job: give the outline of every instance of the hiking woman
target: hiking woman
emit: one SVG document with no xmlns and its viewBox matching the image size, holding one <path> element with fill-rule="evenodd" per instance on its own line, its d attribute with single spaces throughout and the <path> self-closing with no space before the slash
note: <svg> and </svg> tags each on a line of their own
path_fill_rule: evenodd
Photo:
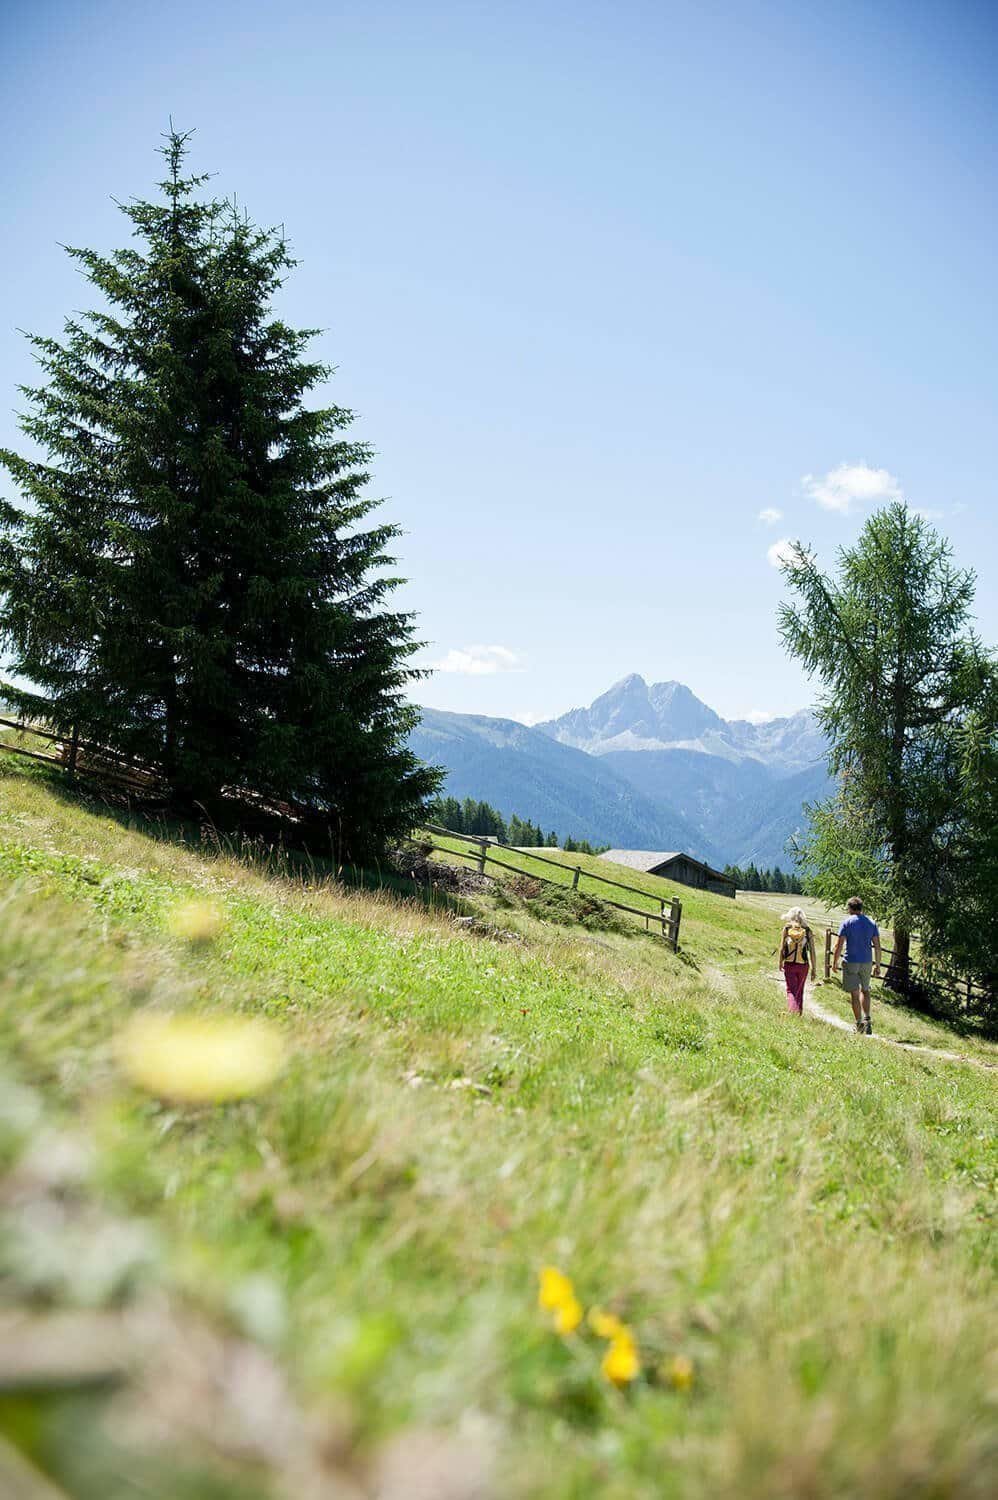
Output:
<svg viewBox="0 0 998 1500">
<path fill-rule="evenodd" d="M 779 951 L 780 955 L 779 966 L 783 973 L 786 986 L 788 1011 L 795 1014 L 802 1014 L 805 985 L 810 970 L 812 981 L 816 976 L 816 962 L 814 937 L 803 910 L 795 906 L 784 917 Z"/>
</svg>

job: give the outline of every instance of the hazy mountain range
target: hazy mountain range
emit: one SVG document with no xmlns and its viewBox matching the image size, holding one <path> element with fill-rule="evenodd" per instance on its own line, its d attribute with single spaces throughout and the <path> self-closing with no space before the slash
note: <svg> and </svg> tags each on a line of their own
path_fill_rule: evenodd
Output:
<svg viewBox="0 0 998 1500">
<path fill-rule="evenodd" d="M 809 710 L 761 724 L 723 718 L 677 681 L 649 685 L 636 673 L 623 679 L 589 705 L 530 728 L 514 721 L 426 709 L 411 742 L 419 757 L 447 768 L 446 794 L 484 799 L 507 814 L 515 812 L 559 833 L 624 847 L 688 851 L 714 864 L 792 865 L 786 842 L 804 826 L 803 804 L 825 797 L 832 788 L 825 764 L 825 742 Z"/>
</svg>

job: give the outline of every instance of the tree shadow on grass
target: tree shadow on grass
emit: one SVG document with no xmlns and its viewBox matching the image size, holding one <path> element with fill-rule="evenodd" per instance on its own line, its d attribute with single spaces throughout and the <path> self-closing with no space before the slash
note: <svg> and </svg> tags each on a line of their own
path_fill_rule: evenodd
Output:
<svg viewBox="0 0 998 1500">
<path fill-rule="evenodd" d="M 381 861 L 365 867 L 337 861 L 331 852 L 309 849 L 287 838 L 293 827 L 276 818 L 255 816 L 246 826 L 234 817 L 221 824 L 207 814 L 202 819 L 180 817 L 164 807 L 137 801 L 124 792 L 81 779 L 72 782 L 60 769 L 3 756 L 0 749 L 0 782 L 7 776 L 42 783 L 62 804 L 115 821 L 122 828 L 158 843 L 188 850 L 200 858 L 234 860 L 253 872 L 307 889 L 325 886 L 377 893 L 436 912 L 467 917 L 476 915 L 475 908 L 457 892 L 421 882 Z"/>
<path fill-rule="evenodd" d="M 998 1037 L 998 1019 L 988 1011 L 976 1016 L 963 1013 L 946 1001 L 945 997 L 937 996 L 931 1004 L 915 1006 L 906 1003 L 901 995 L 883 986 L 876 998 L 900 1020 L 910 1020 L 932 1021 L 943 1026 L 956 1037 L 995 1041 Z M 896 1039 L 910 1046 L 931 1049 L 932 1044 L 919 1037 L 906 1037 Z"/>
</svg>

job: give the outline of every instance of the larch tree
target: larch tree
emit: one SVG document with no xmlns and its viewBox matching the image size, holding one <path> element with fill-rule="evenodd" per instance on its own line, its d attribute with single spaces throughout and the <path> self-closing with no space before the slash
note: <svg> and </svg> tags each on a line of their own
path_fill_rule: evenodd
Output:
<svg viewBox="0 0 998 1500">
<path fill-rule="evenodd" d="M 24 392 L 30 408 L 21 421 L 35 454 L 0 453 L 23 502 L 0 501 L 0 645 L 29 689 L 4 689 L 20 709 L 156 769 L 178 809 L 213 809 L 232 793 L 295 809 L 307 834 L 320 832 L 345 857 L 362 858 L 411 826 L 439 778 L 406 748 L 417 713 L 404 698 L 415 671 L 412 617 L 391 608 L 394 525 L 367 522 L 377 502 L 365 495 L 371 449 L 345 436 L 353 415 L 340 407 L 305 404 L 332 371 L 305 353 L 316 330 L 293 330 L 273 312 L 272 302 L 294 262 L 283 235 L 254 226 L 233 204 L 204 197 L 205 177 L 184 175 L 188 137 L 171 130 L 163 150 L 168 168 L 158 201 L 123 204 L 134 243 L 107 256 L 85 248 L 68 251 L 101 298 L 98 309 L 67 321 L 63 339 L 31 338 L 43 379 Z"/>
<path fill-rule="evenodd" d="M 980 699 L 992 670 L 969 624 L 975 589 L 973 573 L 954 567 L 949 543 L 901 502 L 871 515 L 854 546 L 839 551 L 837 577 L 820 572 L 813 551 L 799 542 L 792 547 L 782 569 L 796 600 L 780 607 L 780 629 L 786 647 L 824 686 L 817 716 L 830 741 L 829 769 L 840 778 L 840 797 L 813 814 L 810 842 L 802 855 L 809 889 L 839 903 L 852 894 L 865 895 L 863 877 L 894 926 L 894 956 L 887 982 L 903 992 L 909 989 L 911 927 L 935 909 L 941 872 L 946 866 L 961 817 L 955 749 L 960 726 Z"/>
</svg>

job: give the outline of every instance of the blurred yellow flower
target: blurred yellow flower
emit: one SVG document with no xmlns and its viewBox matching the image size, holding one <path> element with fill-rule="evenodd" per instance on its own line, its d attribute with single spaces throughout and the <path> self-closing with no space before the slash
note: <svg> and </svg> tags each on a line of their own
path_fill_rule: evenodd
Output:
<svg viewBox="0 0 998 1500">
<path fill-rule="evenodd" d="M 562 1335 L 569 1335 L 577 1329 L 583 1318 L 583 1307 L 574 1294 L 558 1306 L 554 1313 L 554 1325 L 557 1332 Z"/>
<path fill-rule="evenodd" d="M 201 899 L 180 903 L 169 913 L 167 923 L 171 936 L 195 946 L 206 945 L 218 939 L 224 926 L 224 915 L 219 906 L 208 900 Z"/>
<path fill-rule="evenodd" d="M 584 1317 L 584 1310 L 576 1295 L 572 1281 L 555 1267 L 545 1266 L 539 1273 L 538 1303 L 541 1308 L 554 1314 L 553 1322 L 555 1330 L 563 1336 L 569 1335 L 578 1328 Z"/>
<path fill-rule="evenodd" d="M 554 1311 L 576 1296 L 571 1280 L 555 1267 L 546 1266 L 539 1272 L 539 1284 L 538 1303 L 541 1309 Z"/>
<path fill-rule="evenodd" d="M 259 1093 L 275 1078 L 281 1063 L 281 1043 L 275 1030 L 265 1022 L 240 1018 L 147 1013 L 136 1016 L 119 1039 L 118 1056 L 124 1071 L 131 1081 L 156 1096 L 189 1103 L 222 1102 Z"/>
<path fill-rule="evenodd" d="M 687 1391 L 692 1387 L 694 1380 L 694 1366 L 692 1360 L 686 1355 L 676 1355 L 670 1360 L 665 1368 L 665 1378 L 676 1390 Z"/>
<path fill-rule="evenodd" d="M 606 1312 L 602 1309 L 593 1307 L 588 1314 L 588 1321 L 591 1328 L 599 1337 L 610 1340 L 616 1337 L 624 1331 L 624 1326 L 620 1319 L 614 1314 Z"/>
<path fill-rule="evenodd" d="M 641 1369 L 637 1348 L 632 1334 L 626 1327 L 622 1327 L 621 1331 L 613 1338 L 603 1359 L 601 1367 L 605 1378 L 618 1387 L 626 1386 L 637 1378 Z"/>
</svg>

